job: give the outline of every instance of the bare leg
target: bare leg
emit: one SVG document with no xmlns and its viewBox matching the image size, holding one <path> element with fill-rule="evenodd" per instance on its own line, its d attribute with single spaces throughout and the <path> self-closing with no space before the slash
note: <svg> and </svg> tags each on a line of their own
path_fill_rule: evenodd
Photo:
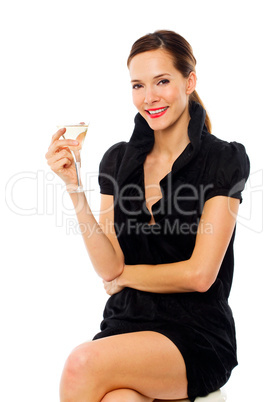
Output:
<svg viewBox="0 0 268 402">
<path fill-rule="evenodd" d="M 100 401 L 103 402 L 149 402 L 153 402 L 153 399 L 151 398 L 146 397 L 142 395 L 136 391 L 129 389 L 119 389 L 110 392 L 104 396 L 104 398 Z"/>
<path fill-rule="evenodd" d="M 112 391 L 105 395 L 105 397 L 100 401 L 103 402 L 155 402 L 188 402 L 190 401 L 185 399 L 167 400 L 162 400 L 149 398 L 142 395 L 136 391 L 128 389 L 121 389 L 113 391 Z"/>
<path fill-rule="evenodd" d="M 136 394 L 132 393 L 135 402 L 138 396 L 147 397 L 147 401 L 140 399 L 140 401 L 149 402 L 154 399 L 167 399 L 171 400 L 187 398 L 187 381 L 185 364 L 181 354 L 175 345 L 164 335 L 154 332 L 147 331 L 113 336 L 80 345 L 72 352 L 67 361 L 62 376 L 60 393 L 62 402 L 100 402 L 108 394 L 116 390 L 122 392 L 126 389 L 136 391 Z"/>
<path fill-rule="evenodd" d="M 167 400 L 162 400 L 149 398 L 142 395 L 136 391 L 128 389 L 120 389 L 118 390 L 112 391 L 105 395 L 101 402 L 189 402 L 189 399 L 185 399 Z"/>
</svg>

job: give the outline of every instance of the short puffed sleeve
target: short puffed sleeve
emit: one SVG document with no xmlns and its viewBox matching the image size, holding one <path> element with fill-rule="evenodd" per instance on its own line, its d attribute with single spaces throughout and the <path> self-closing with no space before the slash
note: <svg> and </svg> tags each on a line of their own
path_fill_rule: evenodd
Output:
<svg viewBox="0 0 268 402">
<path fill-rule="evenodd" d="M 104 154 L 102 158 L 99 166 L 99 170 L 98 181 L 100 186 L 100 190 L 101 194 L 114 195 L 117 187 L 117 173 L 122 157 L 125 148 L 126 142 L 119 142 L 110 147 Z"/>
<path fill-rule="evenodd" d="M 226 196 L 239 199 L 242 203 L 242 192 L 249 175 L 250 169 L 250 162 L 244 146 L 242 144 L 235 142 L 230 142 L 220 141 L 213 144 L 210 149 L 207 160 L 206 169 L 206 176 L 205 201 L 215 196 Z"/>
</svg>

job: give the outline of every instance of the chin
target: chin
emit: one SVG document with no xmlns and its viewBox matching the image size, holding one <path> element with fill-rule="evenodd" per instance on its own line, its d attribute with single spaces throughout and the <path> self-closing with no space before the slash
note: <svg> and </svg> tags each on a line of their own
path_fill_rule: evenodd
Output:
<svg viewBox="0 0 268 402">
<path fill-rule="evenodd" d="M 146 120 L 151 129 L 155 131 L 164 130 L 166 129 L 171 125 L 166 122 L 162 121 L 163 122 L 159 121 L 153 120 L 149 118 L 149 119 L 147 118 Z"/>
</svg>

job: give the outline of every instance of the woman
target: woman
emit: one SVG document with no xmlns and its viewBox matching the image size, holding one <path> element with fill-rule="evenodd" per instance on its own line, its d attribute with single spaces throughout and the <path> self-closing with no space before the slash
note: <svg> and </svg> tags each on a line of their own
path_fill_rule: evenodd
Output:
<svg viewBox="0 0 268 402">
<path fill-rule="evenodd" d="M 195 90 L 196 84 L 195 59 L 188 41 L 172 31 L 158 31 L 141 38 L 134 43 L 128 60 L 134 103 L 138 111 L 134 131 L 129 141 L 116 144 L 105 153 L 100 165 L 101 211 L 99 225 L 95 220 L 83 194 L 71 194 L 79 222 L 83 225 L 83 237 L 94 268 L 103 281 L 107 293 L 111 296 L 106 305 L 100 333 L 93 340 L 77 347 L 68 358 L 63 372 L 60 389 L 62 402 L 104 402 L 169 400 L 189 398 L 193 401 L 198 396 L 204 396 L 224 385 L 237 364 L 235 330 L 232 314 L 228 301 L 233 275 L 233 246 L 236 218 L 243 188 L 249 174 L 249 161 L 243 145 L 235 142 L 228 143 L 212 135 L 210 121 L 202 103 Z M 76 183 L 73 159 L 67 147 L 76 145 L 68 140 L 59 140 L 64 131 L 60 130 L 54 135 L 46 157 L 52 169 L 70 186 Z"/>
</svg>

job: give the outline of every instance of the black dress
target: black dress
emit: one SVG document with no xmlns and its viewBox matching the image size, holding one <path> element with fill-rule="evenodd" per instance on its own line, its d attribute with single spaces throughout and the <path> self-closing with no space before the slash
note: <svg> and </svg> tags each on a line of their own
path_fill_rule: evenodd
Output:
<svg viewBox="0 0 268 402">
<path fill-rule="evenodd" d="M 198 102 L 192 102 L 189 110 L 191 118 L 188 128 L 190 143 L 174 163 L 171 172 L 160 181 L 162 197 L 152 208 L 155 224 L 149 225 L 151 217 L 145 202 L 144 175 L 143 164 L 154 143 L 154 133 L 140 114 L 135 117 L 135 128 L 129 142 L 121 142 L 114 145 L 105 153 L 100 164 L 99 180 L 101 193 L 114 195 L 114 216 L 115 228 L 127 265 L 172 263 L 189 259 L 194 249 L 198 224 L 204 204 L 210 198 L 221 195 L 236 198 L 242 200 L 241 193 L 249 174 L 249 160 L 242 144 L 223 141 L 208 132 L 205 123 L 206 112 Z M 234 231 L 216 280 L 209 290 L 204 293 L 195 292 L 166 294 L 153 293 L 127 288 L 109 298 L 105 307 L 101 330 L 93 339 L 119 334 L 140 331 L 156 331 L 168 337 L 178 347 L 184 358 L 187 371 L 189 399 L 193 400 L 198 396 L 204 396 L 218 389 L 226 383 L 230 376 L 232 369 L 237 365 L 235 327 L 232 312 L 228 304 L 228 299 L 232 283 L 234 262 L 233 251 Z M 208 227 L 203 230 L 212 230 Z"/>
</svg>

